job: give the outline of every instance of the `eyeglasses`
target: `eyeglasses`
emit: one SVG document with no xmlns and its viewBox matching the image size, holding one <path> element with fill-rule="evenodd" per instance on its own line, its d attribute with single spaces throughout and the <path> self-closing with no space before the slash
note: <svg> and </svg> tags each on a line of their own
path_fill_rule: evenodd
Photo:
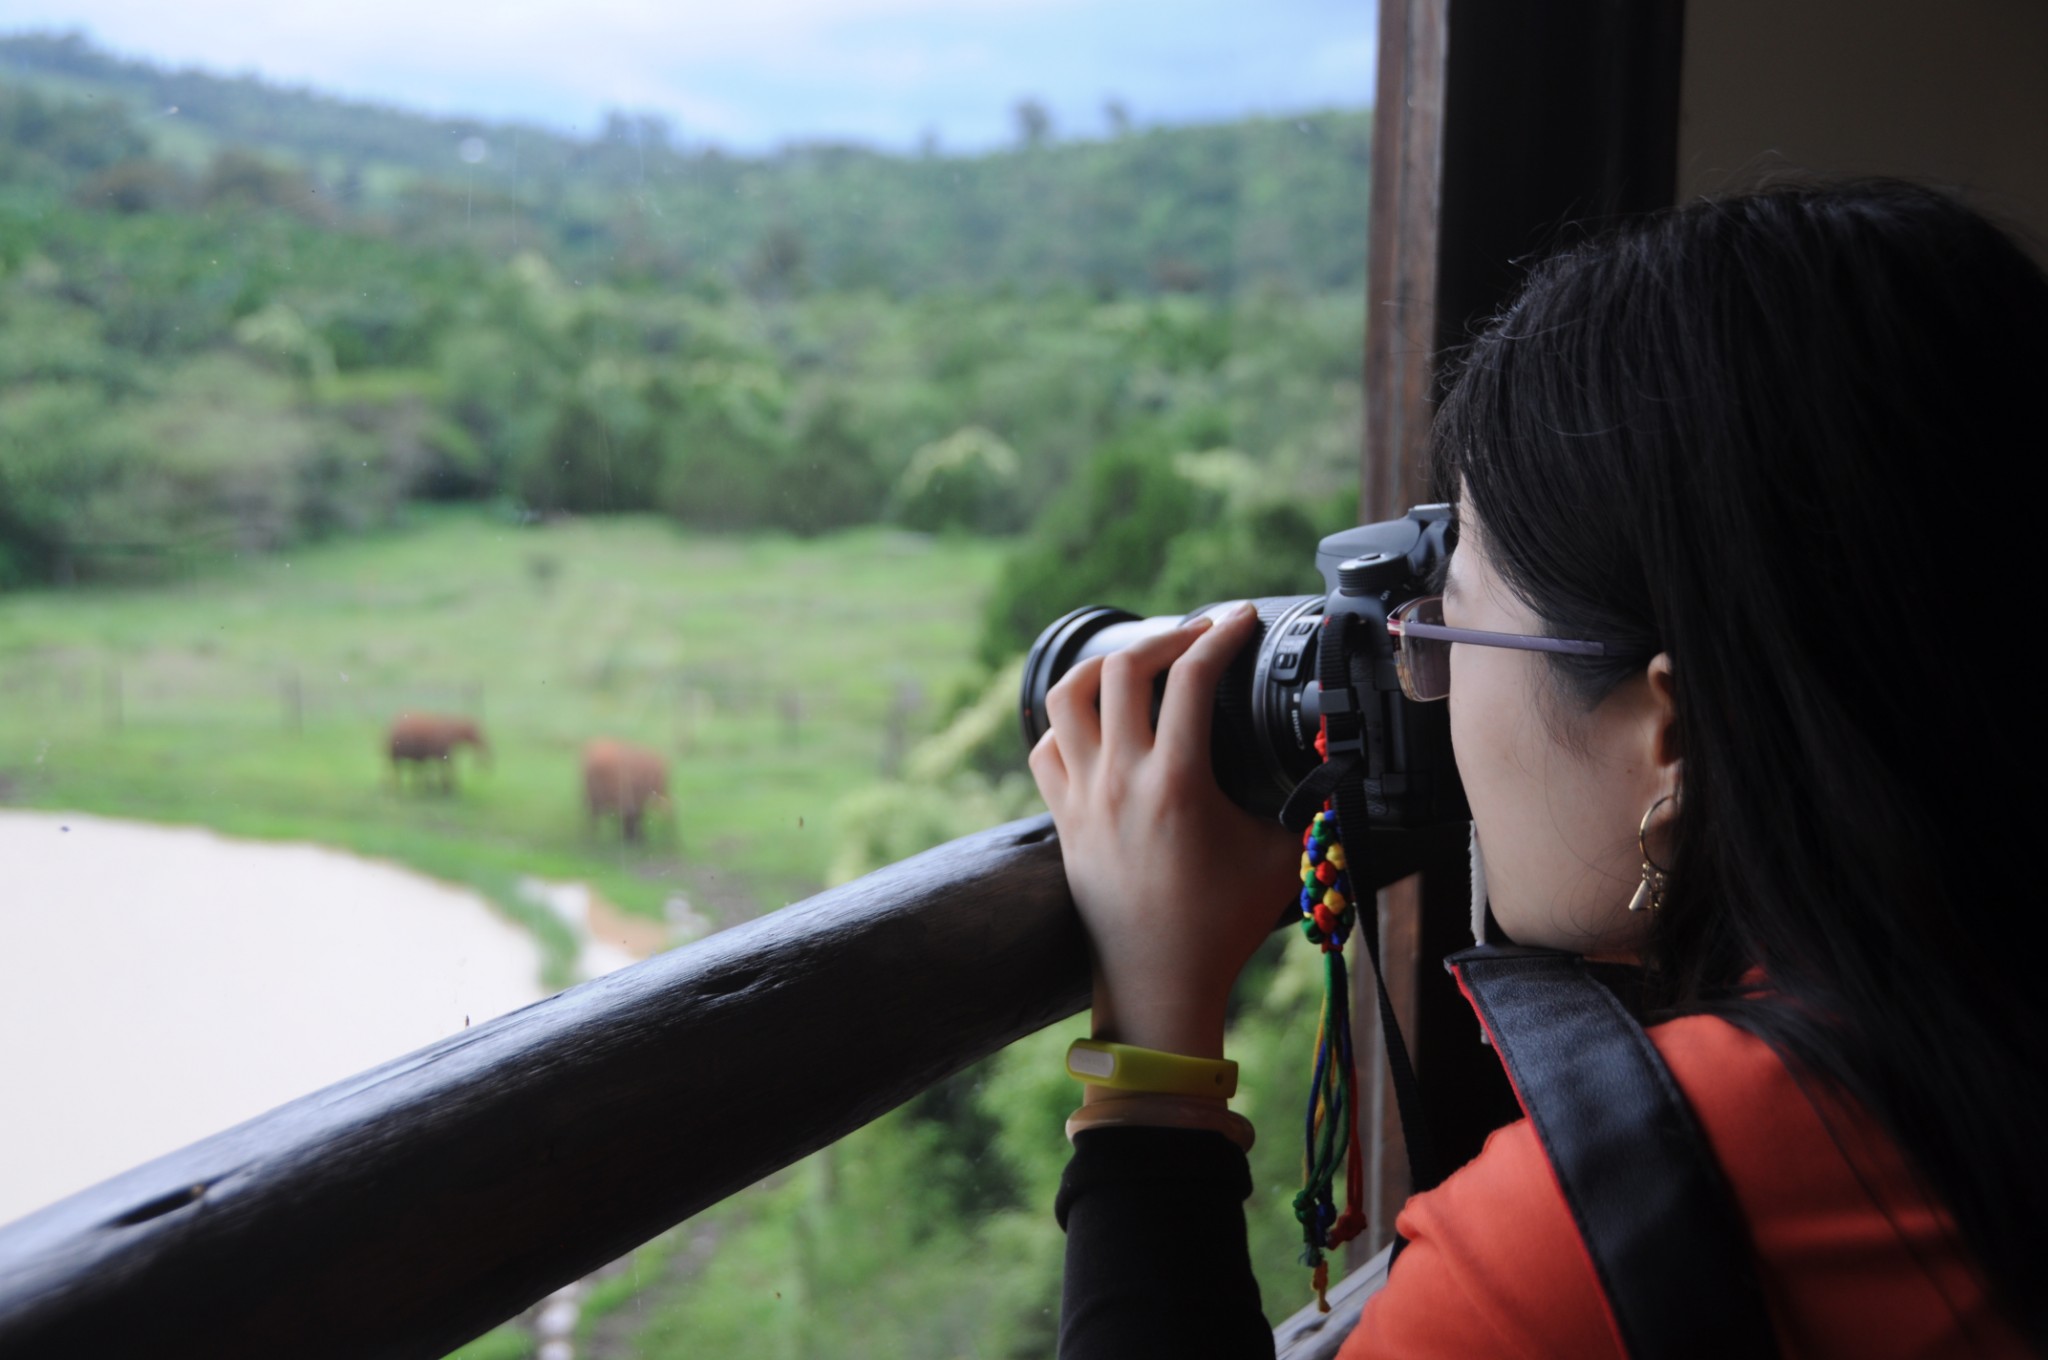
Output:
<svg viewBox="0 0 2048 1360">
<path fill-rule="evenodd" d="M 1443 596 L 1430 594 L 1406 602 L 1388 614 L 1387 629 L 1396 641 L 1397 668 L 1404 695 L 1415 701 L 1432 701 L 1447 698 L 1450 685 L 1450 648 L 1453 642 L 1540 652 L 1598 656 L 1609 654 L 1607 643 L 1514 634 L 1449 627 L 1443 623 Z"/>
</svg>

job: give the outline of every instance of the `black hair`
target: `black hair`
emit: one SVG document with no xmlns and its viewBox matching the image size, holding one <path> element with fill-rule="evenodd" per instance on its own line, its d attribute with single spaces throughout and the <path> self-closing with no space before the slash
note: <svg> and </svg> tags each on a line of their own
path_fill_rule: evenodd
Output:
<svg viewBox="0 0 2048 1360">
<path fill-rule="evenodd" d="M 2017 941 L 2042 910 L 2028 849 L 2039 827 L 2040 688 L 2024 659 L 2037 641 L 2038 511 L 2024 487 L 2045 446 L 2041 394 L 2048 389 L 2048 277 L 2005 233 L 1949 195 L 1907 183 L 1788 186 L 1677 207 L 1568 249 L 1536 266 L 1521 297 L 1470 344 L 1440 407 L 1434 437 L 1439 492 L 1466 495 L 1497 569 L 1555 634 L 1617 643 L 1613 657 L 1554 659 L 1561 692 L 1585 711 L 1661 651 L 1673 658 L 1683 775 L 1666 898 L 1649 931 L 1652 990 L 1669 1009 L 1721 1012 L 1871 1109 L 1951 1214 L 2001 1306 L 2036 1346 L 2048 1351 L 2048 1193 L 2048 988 Z M 1770 991 L 1744 987 L 1759 966 Z"/>
</svg>

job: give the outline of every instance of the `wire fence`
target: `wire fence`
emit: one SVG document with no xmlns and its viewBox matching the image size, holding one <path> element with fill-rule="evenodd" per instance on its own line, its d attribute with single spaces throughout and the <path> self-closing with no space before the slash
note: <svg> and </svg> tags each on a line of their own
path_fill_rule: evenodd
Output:
<svg viewBox="0 0 2048 1360">
<path fill-rule="evenodd" d="M 312 723 L 330 721 L 383 721 L 407 711 L 450 712 L 482 718 L 486 705 L 486 687 L 480 682 L 353 683 L 344 678 L 320 679 L 297 667 L 267 668 L 152 658 L 146 662 L 41 660 L 0 666 L 0 707 L 15 718 L 34 716 L 114 732 L 154 725 L 227 721 L 242 725 L 266 725 L 287 733 L 301 733 Z"/>
<path fill-rule="evenodd" d="M 878 772 L 896 774 L 926 701 L 919 685 L 899 680 L 877 712 L 848 715 L 831 693 L 773 684 L 733 666 L 677 668 L 621 688 L 602 675 L 591 680 L 598 697 L 569 700 L 517 696 L 473 678 L 365 679 L 325 667 L 255 665 L 221 658 L 152 655 L 144 658 L 46 657 L 0 662 L 0 735 L 117 734 L 181 725 L 221 726 L 292 736 L 339 725 L 380 732 L 402 713 L 442 714 L 517 729 L 587 728 L 586 737 L 612 726 L 683 753 L 730 743 L 800 750 L 828 724 L 854 720 L 879 739 Z"/>
</svg>

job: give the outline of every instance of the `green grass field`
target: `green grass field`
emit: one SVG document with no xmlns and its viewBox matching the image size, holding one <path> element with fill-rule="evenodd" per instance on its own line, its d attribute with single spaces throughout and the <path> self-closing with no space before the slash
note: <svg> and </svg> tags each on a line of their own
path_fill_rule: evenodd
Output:
<svg viewBox="0 0 2048 1360">
<path fill-rule="evenodd" d="M 238 835 L 311 840 L 389 858 L 478 889 L 547 936 L 552 921 L 517 898 L 518 876 L 587 881 L 620 907 L 654 916 L 675 893 L 720 926 L 817 890 L 830 857 L 834 803 L 880 775 L 901 732 L 928 725 L 934 699 L 967 678 L 972 636 L 1002 545 L 863 529 L 818 539 L 694 536 L 655 519 L 589 519 L 525 527 L 466 511 L 417 515 L 411 529 L 223 567 L 178 584 L 144 589 L 70 589 L 0 596 L 0 802 L 205 825 Z M 593 836 L 581 811 L 578 748 L 600 734 L 641 742 L 667 756 L 676 811 L 673 830 L 656 824 L 645 847 L 622 846 L 615 826 Z M 479 713 L 494 750 L 488 769 L 459 761 L 454 794 L 394 788 L 381 749 L 386 723 L 402 709 Z"/>
</svg>

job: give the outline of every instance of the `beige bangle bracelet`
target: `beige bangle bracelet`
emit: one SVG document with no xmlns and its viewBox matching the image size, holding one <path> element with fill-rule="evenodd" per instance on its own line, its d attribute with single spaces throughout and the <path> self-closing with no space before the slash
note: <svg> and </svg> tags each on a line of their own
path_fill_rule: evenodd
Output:
<svg viewBox="0 0 2048 1360">
<path fill-rule="evenodd" d="M 1137 1093 L 1096 1100 L 1082 1106 L 1066 1121 L 1066 1133 L 1070 1142 L 1079 1131 L 1107 1127 L 1163 1127 L 1206 1130 L 1219 1133 L 1247 1152 L 1255 1142 L 1255 1130 L 1249 1119 L 1215 1100 L 1150 1093 Z"/>
</svg>

